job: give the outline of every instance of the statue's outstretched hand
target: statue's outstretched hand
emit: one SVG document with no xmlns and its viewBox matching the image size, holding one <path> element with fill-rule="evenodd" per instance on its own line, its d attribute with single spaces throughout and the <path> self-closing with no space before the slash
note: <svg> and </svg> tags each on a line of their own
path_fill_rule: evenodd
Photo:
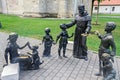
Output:
<svg viewBox="0 0 120 80">
<path fill-rule="evenodd" d="M 56 43 L 57 42 L 53 42 L 54 46 Z"/>
<path fill-rule="evenodd" d="M 95 34 L 99 36 L 100 34 L 101 33 L 97 30 L 96 29 Z"/>
<path fill-rule="evenodd" d="M 87 33 L 83 33 L 83 34 L 80 35 L 82 36 L 88 36 L 88 34 Z"/>
</svg>

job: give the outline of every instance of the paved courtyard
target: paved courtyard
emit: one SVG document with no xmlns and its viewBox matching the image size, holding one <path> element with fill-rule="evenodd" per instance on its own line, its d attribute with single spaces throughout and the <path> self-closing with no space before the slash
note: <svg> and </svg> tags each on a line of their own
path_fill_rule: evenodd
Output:
<svg viewBox="0 0 120 80">
<path fill-rule="evenodd" d="M 42 53 L 44 48 L 43 45 L 39 45 L 39 55 L 42 61 L 43 60 L 44 60 L 44 64 L 41 65 L 39 70 L 35 70 L 21 71 L 20 74 L 20 80 L 102 80 L 102 77 L 98 77 L 94 75 L 97 71 L 98 73 L 98 55 L 93 52 L 94 51 L 89 51 L 88 58 L 89 56 L 89 60 L 87 61 L 79 59 L 73 58 L 72 55 L 72 45 L 70 42 L 67 47 L 66 56 L 67 54 L 68 58 L 59 59 L 57 53 L 58 45 L 53 45 L 52 48 L 51 54 L 52 56 L 47 58 L 47 57 L 42 58 Z M 7 44 L 7 42 L 8 34 L 0 32 L 0 75 L 1 75 L 3 68 L 3 64 L 5 64 L 4 55 L 5 48 Z M 22 46 L 23 45 L 28 41 L 29 41 L 31 45 L 38 44 L 42 42 L 40 41 L 35 39 L 23 37 L 19 36 L 18 41 L 17 43 Z M 117 73 L 117 77 L 120 76 L 120 60 L 119 58 L 115 58 L 114 67 L 116 69 Z M 28 49 L 28 47 L 25 48 L 25 49 L 18 51 L 21 53 L 31 52 L 32 51 Z M 120 80 L 120 78 L 118 79 L 119 80 Z"/>
</svg>

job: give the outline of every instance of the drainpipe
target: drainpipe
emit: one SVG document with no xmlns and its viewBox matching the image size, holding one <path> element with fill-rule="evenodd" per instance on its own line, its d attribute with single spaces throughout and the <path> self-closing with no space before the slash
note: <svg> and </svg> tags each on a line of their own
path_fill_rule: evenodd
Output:
<svg viewBox="0 0 120 80">
<path fill-rule="evenodd" d="M 76 16 L 77 8 L 77 0 L 75 0 L 74 3 L 74 18 Z"/>
<path fill-rule="evenodd" d="M 6 0 L 6 4 L 7 12 L 6 14 L 8 14 L 8 0 Z"/>
</svg>

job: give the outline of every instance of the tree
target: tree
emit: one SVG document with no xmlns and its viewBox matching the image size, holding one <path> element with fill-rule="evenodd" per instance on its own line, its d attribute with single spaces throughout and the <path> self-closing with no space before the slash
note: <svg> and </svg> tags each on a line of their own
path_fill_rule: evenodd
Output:
<svg viewBox="0 0 120 80">
<path fill-rule="evenodd" d="M 97 1 L 97 5 L 98 3 L 97 7 L 97 11 L 96 20 L 96 24 L 98 24 L 98 18 L 99 10 L 100 2 L 104 1 L 106 0 L 92 0 L 92 12 L 93 10 L 94 1 Z M 111 0 L 107 0 L 109 1 Z"/>
</svg>

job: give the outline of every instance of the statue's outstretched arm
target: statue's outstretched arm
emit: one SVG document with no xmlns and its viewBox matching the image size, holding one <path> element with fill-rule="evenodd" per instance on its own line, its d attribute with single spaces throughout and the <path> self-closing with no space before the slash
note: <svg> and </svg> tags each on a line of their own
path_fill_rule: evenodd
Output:
<svg viewBox="0 0 120 80">
<path fill-rule="evenodd" d="M 76 20 L 74 20 L 69 23 L 65 24 L 66 27 L 69 28 L 75 25 L 76 24 Z"/>
<path fill-rule="evenodd" d="M 18 48 L 21 49 L 25 48 L 29 43 L 28 41 L 24 46 L 20 47 L 18 44 Z"/>
</svg>

